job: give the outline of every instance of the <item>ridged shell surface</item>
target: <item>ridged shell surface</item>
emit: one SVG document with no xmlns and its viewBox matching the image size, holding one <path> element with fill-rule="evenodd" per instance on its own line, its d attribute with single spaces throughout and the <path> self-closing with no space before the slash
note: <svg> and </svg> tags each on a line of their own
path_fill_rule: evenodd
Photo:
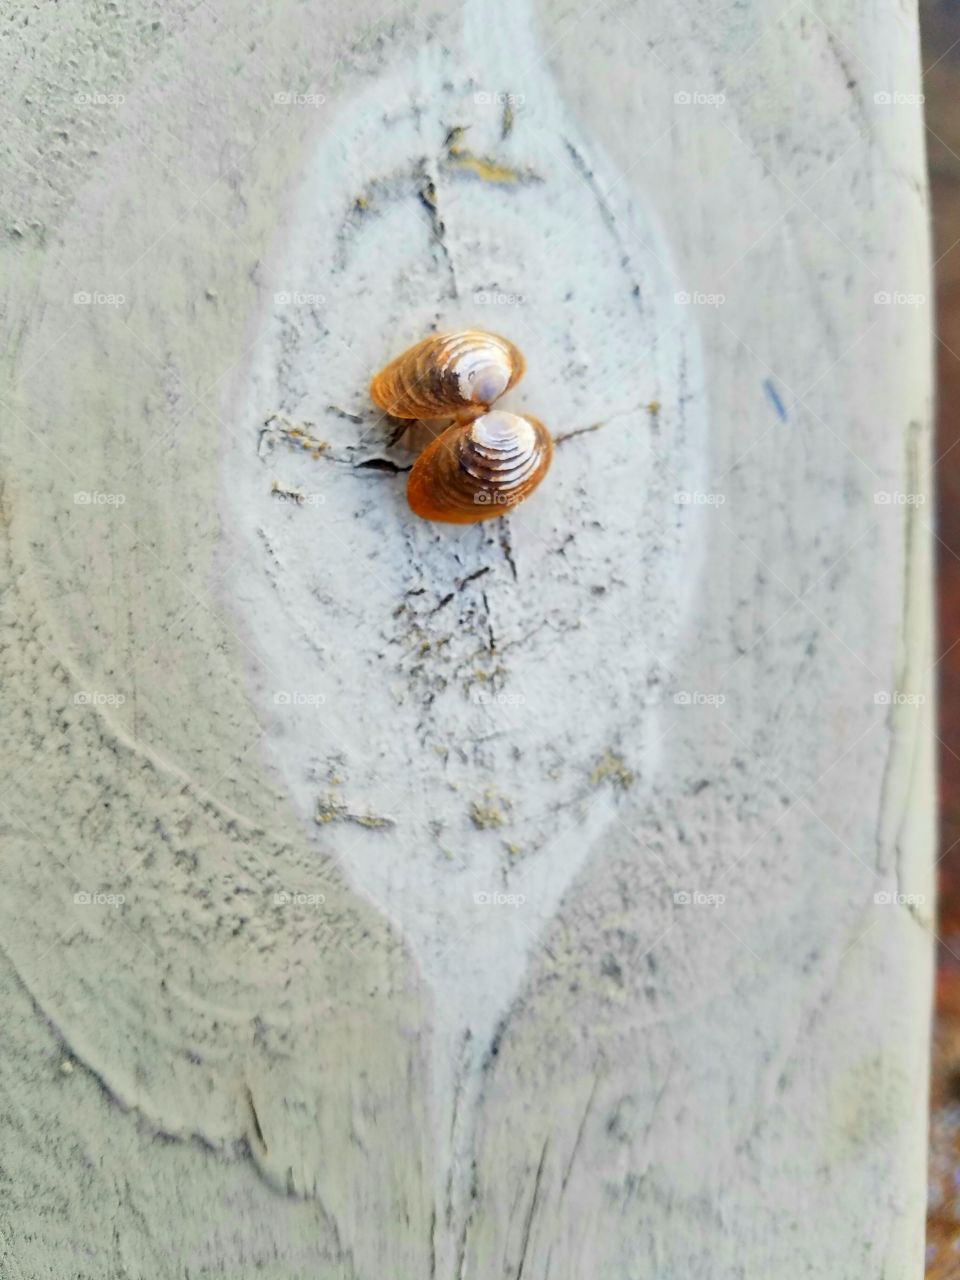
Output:
<svg viewBox="0 0 960 1280">
<path fill-rule="evenodd" d="M 553 442 L 548 429 L 537 419 L 494 410 L 470 422 L 450 427 L 419 456 L 410 474 L 407 490 L 409 505 L 416 515 L 428 520 L 456 523 L 472 523 L 503 515 L 532 492 L 547 473 L 552 457 Z"/>
<path fill-rule="evenodd" d="M 384 411 L 398 418 L 427 418 L 479 415 L 520 379 L 525 367 L 523 357 L 517 348 L 505 338 L 481 330 L 466 330 L 428 338 L 412 347 L 392 361 L 371 380 L 370 397 Z"/>
</svg>

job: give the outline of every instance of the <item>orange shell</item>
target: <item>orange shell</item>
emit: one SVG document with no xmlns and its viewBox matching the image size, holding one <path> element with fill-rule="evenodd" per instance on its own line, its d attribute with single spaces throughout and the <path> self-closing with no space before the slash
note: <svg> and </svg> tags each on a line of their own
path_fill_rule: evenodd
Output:
<svg viewBox="0 0 960 1280">
<path fill-rule="evenodd" d="M 441 335 L 433 335 L 412 347 L 384 367 L 370 382 L 370 395 L 379 408 L 395 417 L 414 419 L 477 416 L 518 381 L 524 371 L 525 363 L 519 350 L 505 338 L 479 330 L 467 330 Z"/>
<path fill-rule="evenodd" d="M 470 422 L 452 426 L 430 444 L 418 458 L 410 473 L 407 489 L 408 502 L 414 513 L 423 519 L 462 524 L 473 523 L 503 515 L 529 495 L 545 476 L 552 458 L 553 442 L 548 429 L 537 419 L 494 410 Z"/>
</svg>

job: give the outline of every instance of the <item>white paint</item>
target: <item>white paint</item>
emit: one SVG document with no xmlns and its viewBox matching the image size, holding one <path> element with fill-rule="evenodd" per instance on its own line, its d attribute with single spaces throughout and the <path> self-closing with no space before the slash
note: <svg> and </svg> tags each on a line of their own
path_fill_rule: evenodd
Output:
<svg viewBox="0 0 960 1280">
<path fill-rule="evenodd" d="M 442 173 L 440 120 L 465 121 L 473 149 L 496 148 L 489 112 L 477 107 L 469 77 L 452 54 L 380 79 L 336 116 L 306 167 L 300 212 L 278 248 L 265 293 L 322 292 L 327 303 L 292 316 L 284 304 L 267 317 L 240 376 L 240 399 L 226 411 L 223 489 L 229 524 L 225 562 L 244 565 L 229 578 L 229 593 L 261 664 L 251 677 L 272 763 L 310 827 L 318 801 L 335 791 L 352 812 L 380 814 L 396 824 L 390 831 L 327 824 L 315 837 L 400 931 L 436 995 L 435 1084 L 439 1131 L 467 1150 L 451 1118 L 463 1072 L 474 1073 L 518 990 L 529 955 L 573 878 L 618 820 L 616 794 L 590 780 L 609 751 L 648 789 L 658 765 L 662 701 L 672 696 L 671 658 L 693 582 L 690 513 L 673 503 L 676 488 L 696 489 L 705 444 L 692 325 L 667 326 L 673 291 L 660 263 L 670 252 L 638 208 L 618 212 L 639 240 L 657 248 L 636 258 L 636 277 L 621 272 L 622 245 L 608 229 L 595 190 L 569 180 L 568 141 L 589 158 L 599 187 L 613 186 L 593 148 L 580 140 L 543 65 L 529 81 L 532 106 L 517 132 L 520 165 L 537 171 L 537 181 L 513 190 Z M 504 402 L 533 411 L 557 431 L 615 418 L 608 428 L 562 447 L 540 491 L 508 519 L 519 577 L 514 581 L 495 531 L 424 526 L 404 507 L 404 479 L 351 472 L 350 461 L 384 453 L 389 425 L 368 409 L 366 383 L 391 351 L 436 323 L 440 331 L 487 321 L 473 297 L 492 282 L 527 297 L 523 307 L 489 319 L 525 352 L 529 372 Z M 263 464 L 256 454 L 262 423 L 273 412 L 314 423 L 342 464 L 276 451 Z M 538 58 L 520 7 L 508 7 L 497 42 L 476 55 L 488 76 L 508 84 Z M 379 201 L 343 246 L 343 196 L 355 182 L 360 154 L 375 184 L 398 174 L 403 196 Z M 435 182 L 449 271 L 411 194 L 411 178 L 423 154 Z M 271 498 L 273 475 L 318 497 L 318 505 L 295 511 Z M 322 695 L 323 705 L 277 705 L 276 675 L 286 689 Z M 580 571 L 560 575 L 558 555 L 572 533 Z M 328 412 L 330 402 L 366 416 L 362 428 Z M 661 438 L 655 453 L 648 403 L 658 401 Z M 463 595 L 457 583 L 481 571 L 487 574 Z M 520 910 L 488 900 L 496 892 L 519 901 Z M 497 650 L 487 647 L 486 600 Z M 685 370 L 693 399 L 680 409 Z M 394 617 L 409 591 L 410 615 Z M 453 1156 L 440 1156 L 440 1181 Z M 433 103 L 425 121 L 416 103 Z"/>
<path fill-rule="evenodd" d="M 928 292 L 920 116 L 872 97 L 916 88 L 916 34 L 898 14 L 832 3 L 821 11 L 540 7 L 528 26 L 504 8 L 440 13 L 289 3 L 225 15 L 217 2 L 154 16 L 133 0 L 122 11 L 30 19 L 0 55 L 20 119 L 9 149 L 10 400 L 3 429 L 6 707 L 0 734 L 12 781 L 0 796 L 6 893 L 0 902 L 9 1178 L 3 1274 L 311 1276 L 636 1280 L 648 1276 L 920 1274 L 929 934 L 916 898 L 930 895 L 929 539 L 922 507 L 877 505 L 875 492 L 917 492 L 928 460 L 928 332 L 920 317 L 872 298 Z M 530 370 L 502 407 L 539 416 L 565 440 L 545 484 L 509 520 L 515 577 L 497 527 L 431 528 L 406 512 L 403 477 L 352 465 L 374 457 L 409 464 L 365 401 L 368 375 L 426 331 L 482 322 L 520 342 Z M 502 188 L 440 161 L 448 128 L 460 124 L 465 148 L 540 178 Z M 258 428 L 276 410 L 330 443 L 319 459 Z M 85 92 L 126 97 L 116 114 L 74 104 L 61 68 L 74 66 Z M 416 186 L 433 178 L 449 260 Z M 123 307 L 73 304 L 75 290 L 127 299 Z M 504 141 L 500 92 L 514 94 L 514 128 Z M 121 83 L 102 84 L 104 40 Z M 325 300 L 272 304 L 285 289 Z"/>
</svg>

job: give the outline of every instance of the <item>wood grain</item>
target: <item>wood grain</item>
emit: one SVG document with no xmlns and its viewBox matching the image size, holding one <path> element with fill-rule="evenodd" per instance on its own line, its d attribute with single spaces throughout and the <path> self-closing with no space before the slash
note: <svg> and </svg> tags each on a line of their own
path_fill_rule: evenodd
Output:
<svg viewBox="0 0 960 1280">
<path fill-rule="evenodd" d="M 33 10 L 2 56 L 16 114 L 5 139 L 7 307 L 3 446 L 5 873 L 0 915 L 3 973 L 4 1275 L 567 1278 L 920 1275 L 932 908 L 928 242 L 914 16 L 860 5 L 605 7 L 397 4 L 153 5 L 137 0 L 121 10 Z M 402 497 L 413 444 L 368 403 L 368 377 L 409 341 L 458 324 L 485 324 L 519 343 L 529 370 L 503 407 L 538 414 L 561 439 L 548 481 L 508 520 L 452 531 L 413 520 Z"/>
</svg>

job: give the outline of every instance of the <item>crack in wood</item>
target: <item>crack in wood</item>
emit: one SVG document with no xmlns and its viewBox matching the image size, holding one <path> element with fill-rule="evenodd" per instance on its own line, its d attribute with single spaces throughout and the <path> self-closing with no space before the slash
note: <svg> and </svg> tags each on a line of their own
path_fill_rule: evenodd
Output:
<svg viewBox="0 0 960 1280">
<path fill-rule="evenodd" d="M 525 1225 L 520 1258 L 515 1280 L 522 1280 L 528 1251 L 533 1221 L 539 1197 L 542 1176 L 549 1143 L 549 1138 L 544 1141 L 535 1177 L 533 1191 Z"/>
</svg>

